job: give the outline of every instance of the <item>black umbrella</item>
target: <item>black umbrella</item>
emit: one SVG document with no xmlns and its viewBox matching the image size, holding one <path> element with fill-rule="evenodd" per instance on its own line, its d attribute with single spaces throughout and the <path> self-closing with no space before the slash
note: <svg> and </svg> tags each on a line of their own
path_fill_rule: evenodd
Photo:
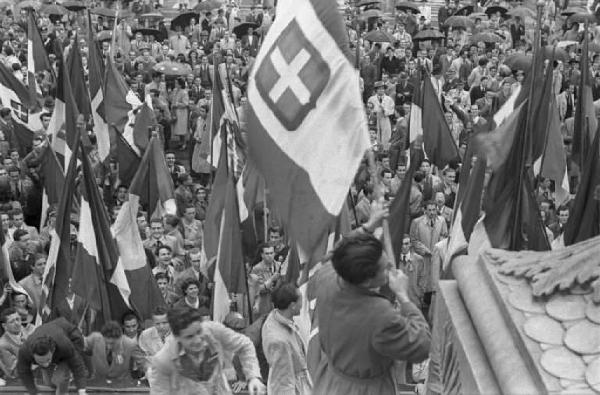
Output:
<svg viewBox="0 0 600 395">
<path fill-rule="evenodd" d="M 594 14 L 586 13 L 575 13 L 571 15 L 570 15 L 567 20 L 569 24 L 575 23 L 583 23 L 587 22 L 591 23 L 596 22 L 596 17 Z"/>
<path fill-rule="evenodd" d="M 138 32 L 145 36 L 153 36 L 156 40 L 161 34 L 161 33 L 158 29 L 146 28 L 139 28 L 132 30 L 133 34 L 137 34 Z"/>
<path fill-rule="evenodd" d="M 116 14 L 116 10 L 100 7 L 102 8 L 95 8 L 90 10 L 91 13 L 105 17 L 110 18 L 115 18 Z"/>
<path fill-rule="evenodd" d="M 240 38 L 246 35 L 249 28 L 256 30 L 259 26 L 257 23 L 247 22 L 238 25 L 233 28 L 233 32 L 236 36 L 236 37 Z"/>
<path fill-rule="evenodd" d="M 563 16 L 568 16 L 572 15 L 576 13 L 587 13 L 587 10 L 583 8 L 579 7 L 569 7 L 560 13 Z"/>
<path fill-rule="evenodd" d="M 505 15 L 508 11 L 509 10 L 505 7 L 497 5 L 493 5 L 495 6 L 491 6 L 485 9 L 485 13 L 490 16 L 499 12 L 503 15 Z"/>
<path fill-rule="evenodd" d="M 88 7 L 81 1 L 74 0 L 72 1 L 66 1 L 60 4 L 63 6 L 63 7 L 71 11 L 80 11 L 85 9 Z"/>
<path fill-rule="evenodd" d="M 357 4 L 358 7 L 373 5 L 381 4 L 381 0 L 360 0 Z"/>
<path fill-rule="evenodd" d="M 415 14 L 419 14 L 420 10 L 417 4 L 409 2 L 401 2 L 396 4 L 396 9 Z"/>
<path fill-rule="evenodd" d="M 191 19 L 195 19 L 197 21 L 199 20 L 199 16 L 200 16 L 198 12 L 191 12 L 187 11 L 189 12 L 184 12 L 176 16 L 171 22 L 170 26 L 171 30 L 175 30 L 175 27 L 179 26 L 183 29 L 184 29 L 191 24 L 190 23 Z"/>
<path fill-rule="evenodd" d="M 426 29 L 419 32 L 413 37 L 413 41 L 421 41 L 432 40 L 441 39 L 445 37 L 442 33 L 436 30 L 432 29 Z"/>
<path fill-rule="evenodd" d="M 60 5 L 54 4 L 49 4 L 42 7 L 42 12 L 43 12 L 48 15 L 57 15 L 61 16 L 67 14 L 68 10 L 64 7 Z"/>
<path fill-rule="evenodd" d="M 474 9 L 475 8 L 471 5 L 466 5 L 468 6 L 464 6 L 458 9 L 453 15 L 462 16 L 467 16 L 473 13 Z"/>
</svg>

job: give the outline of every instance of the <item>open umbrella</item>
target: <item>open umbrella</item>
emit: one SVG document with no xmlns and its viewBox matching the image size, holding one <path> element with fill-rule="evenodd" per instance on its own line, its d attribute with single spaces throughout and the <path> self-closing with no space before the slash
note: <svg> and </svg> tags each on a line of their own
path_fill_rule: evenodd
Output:
<svg viewBox="0 0 600 395">
<path fill-rule="evenodd" d="M 42 7 L 41 11 L 48 15 L 64 15 L 68 13 L 68 10 L 64 7 L 60 5 L 54 4 L 49 4 Z"/>
<path fill-rule="evenodd" d="M 464 29 L 475 26 L 473 20 L 466 16 L 452 15 L 454 16 L 452 16 L 445 20 L 444 25 L 447 26 L 455 28 L 464 28 Z"/>
<path fill-rule="evenodd" d="M 169 61 L 164 61 L 160 62 L 153 67 L 153 71 L 154 70 L 167 76 L 180 76 L 187 75 L 192 73 L 192 69 L 190 65 L 186 63 L 181 63 Z"/>
<path fill-rule="evenodd" d="M 61 3 L 62 6 L 68 10 L 73 11 L 79 11 L 83 10 L 87 8 L 86 3 L 85 5 L 83 1 L 73 0 L 69 0 L 71 1 L 65 1 Z"/>
<path fill-rule="evenodd" d="M 523 71 L 527 71 L 530 69 L 532 62 L 532 56 L 527 54 L 521 53 L 515 53 L 510 55 L 504 60 L 504 64 L 509 67 L 513 71 L 521 70 Z"/>
<path fill-rule="evenodd" d="M 138 19 L 141 20 L 162 20 L 166 17 L 161 13 L 157 12 L 153 12 L 151 13 L 147 13 L 139 15 Z"/>
<path fill-rule="evenodd" d="M 484 13 L 480 12 L 476 12 L 476 13 L 469 14 L 469 18 L 473 19 L 474 20 L 479 19 L 483 21 L 488 19 L 488 15 Z"/>
<path fill-rule="evenodd" d="M 97 41 L 101 42 L 106 41 L 110 41 L 112 38 L 112 31 L 110 30 L 103 30 L 99 32 L 98 31 L 96 38 Z"/>
<path fill-rule="evenodd" d="M 537 13 L 533 10 L 529 8 L 521 6 L 519 6 L 508 10 L 506 14 L 511 16 L 512 17 L 521 17 L 519 18 L 524 19 L 527 17 L 531 18 L 535 18 Z"/>
<path fill-rule="evenodd" d="M 171 22 L 170 26 L 171 30 L 175 30 L 175 27 L 179 26 L 183 29 L 190 25 L 190 22 L 192 18 L 196 19 L 197 22 L 199 19 L 199 13 L 197 12 L 188 12 L 190 11 L 181 13 L 174 18 Z"/>
<path fill-rule="evenodd" d="M 503 15 L 505 15 L 508 11 L 509 10 L 505 7 L 497 5 L 492 5 L 494 6 L 487 7 L 484 12 L 488 15 L 493 15 L 499 12 Z"/>
<path fill-rule="evenodd" d="M 413 41 L 419 41 L 432 40 L 441 39 L 445 37 L 442 33 L 436 30 L 432 29 L 424 29 L 416 34 L 413 38 Z"/>
<path fill-rule="evenodd" d="M 564 10 L 561 13 L 562 16 L 569 16 L 578 13 L 587 13 L 587 10 L 583 8 L 579 7 L 569 7 Z"/>
<path fill-rule="evenodd" d="M 389 34 L 380 30 L 374 30 L 367 33 L 364 37 L 364 39 L 369 41 L 372 42 L 393 42 L 394 38 Z"/>
<path fill-rule="evenodd" d="M 161 33 L 161 31 L 157 29 L 149 28 L 137 28 L 139 29 L 135 29 L 131 32 L 134 34 L 140 33 L 144 36 L 152 36 L 156 38 L 160 37 Z"/>
<path fill-rule="evenodd" d="M 504 40 L 503 38 L 496 34 L 491 32 L 481 32 L 470 37 L 470 42 L 472 43 L 481 42 L 490 43 L 494 43 L 503 42 Z"/>
<path fill-rule="evenodd" d="M 564 41 L 560 41 L 556 44 L 557 48 L 563 48 L 568 47 L 572 45 L 576 45 L 580 43 L 578 41 L 570 40 L 562 40 Z"/>
<path fill-rule="evenodd" d="M 381 4 L 381 0 L 360 0 L 357 4 L 358 7 L 368 6 L 372 5 L 376 5 Z"/>
<path fill-rule="evenodd" d="M 208 1 L 203 1 L 198 3 L 194 8 L 194 11 L 198 12 L 202 12 L 211 11 L 215 9 L 220 8 L 223 4 L 222 2 L 214 0 L 206 0 Z"/>
<path fill-rule="evenodd" d="M 256 23 L 250 22 L 246 22 L 238 25 L 233 28 L 233 32 L 236 36 L 236 37 L 240 38 L 246 35 L 247 35 L 249 27 L 255 30 L 260 26 Z"/>
<path fill-rule="evenodd" d="M 41 7 L 41 3 L 39 1 L 33 0 L 27 0 L 19 2 L 15 6 L 19 9 L 33 9 L 37 10 Z"/>
<path fill-rule="evenodd" d="M 453 15 L 462 16 L 467 16 L 472 14 L 474 10 L 474 7 L 471 5 L 467 5 L 458 9 Z"/>
<path fill-rule="evenodd" d="M 396 4 L 396 9 L 415 14 L 419 14 L 420 12 L 419 6 L 417 4 L 409 2 L 401 2 Z"/>
<path fill-rule="evenodd" d="M 116 14 L 116 10 L 102 7 L 98 7 L 100 8 L 95 8 L 90 10 L 91 13 L 105 17 L 110 18 L 115 18 Z"/>
<path fill-rule="evenodd" d="M 586 13 L 579 13 L 579 12 L 573 14 L 569 16 L 567 20 L 569 24 L 576 23 L 583 23 L 587 22 L 591 23 L 596 22 L 596 17 L 594 14 Z"/>
<path fill-rule="evenodd" d="M 359 16 L 359 18 L 364 19 L 372 18 L 376 17 L 378 18 L 382 16 L 383 15 L 381 11 L 377 9 L 368 9 L 370 10 L 363 11 Z"/>
</svg>

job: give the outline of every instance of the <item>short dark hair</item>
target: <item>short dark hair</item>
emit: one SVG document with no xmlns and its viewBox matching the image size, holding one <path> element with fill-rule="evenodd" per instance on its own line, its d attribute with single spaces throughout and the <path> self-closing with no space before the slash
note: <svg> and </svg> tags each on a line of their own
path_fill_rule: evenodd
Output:
<svg viewBox="0 0 600 395">
<path fill-rule="evenodd" d="M 0 322 L 4 324 L 6 324 L 9 316 L 17 313 L 17 311 L 16 309 L 12 307 L 9 307 L 5 309 L 0 313 Z"/>
<path fill-rule="evenodd" d="M 183 295 L 185 296 L 186 294 L 187 288 L 192 285 L 196 285 L 200 291 L 201 286 L 200 281 L 196 279 L 191 277 L 190 278 L 186 278 L 181 284 L 181 290 Z"/>
<path fill-rule="evenodd" d="M 298 296 L 297 287 L 292 283 L 283 283 L 271 292 L 271 296 L 274 307 L 280 310 L 286 310 L 292 302 L 296 302 L 298 300 Z"/>
<path fill-rule="evenodd" d="M 123 324 L 127 321 L 134 319 L 139 322 L 139 320 L 137 316 L 134 312 L 130 311 L 124 313 L 121 319 L 121 323 Z"/>
<path fill-rule="evenodd" d="M 54 351 L 56 347 L 56 343 L 54 341 L 49 335 L 44 335 L 37 338 L 33 339 L 32 344 L 32 354 L 42 356 Z"/>
<path fill-rule="evenodd" d="M 362 283 L 367 280 L 374 278 L 379 270 L 379 261 L 383 252 L 383 247 L 381 242 L 371 234 L 359 233 L 361 234 L 351 235 L 343 238 L 336 247 L 333 253 L 332 260 L 333 266 L 338 275 L 351 284 L 357 285 Z"/>
<path fill-rule="evenodd" d="M 176 215 L 170 214 L 166 214 L 164 217 L 164 221 L 167 225 L 168 224 L 173 227 L 177 227 L 179 225 L 180 221 L 180 220 Z"/>
<path fill-rule="evenodd" d="M 168 281 L 169 279 L 168 275 L 164 272 L 157 272 L 154 276 L 156 282 L 158 282 L 158 280 L 160 280 L 164 279 Z"/>
<path fill-rule="evenodd" d="M 103 326 L 100 331 L 103 337 L 107 338 L 116 339 L 120 338 L 123 335 L 123 331 L 120 325 L 115 321 L 107 321 Z"/>
<path fill-rule="evenodd" d="M 175 307 L 169 310 L 167 314 L 167 318 L 172 332 L 174 336 L 178 336 L 181 332 L 195 322 L 199 322 L 203 321 L 203 313 L 199 309 L 195 309 L 188 306 L 184 306 L 180 307 Z"/>
<path fill-rule="evenodd" d="M 167 314 L 168 310 L 163 306 L 158 306 L 154 308 L 152 312 L 152 316 L 159 316 Z"/>
<path fill-rule="evenodd" d="M 22 229 L 18 229 L 14 231 L 13 235 L 13 239 L 16 241 L 20 241 L 20 240 L 24 235 L 28 235 L 29 234 L 27 230 Z"/>
<path fill-rule="evenodd" d="M 165 249 L 172 253 L 172 248 L 169 246 L 164 244 L 160 244 L 156 249 L 156 255 L 158 256 L 160 252 L 161 249 Z"/>
</svg>

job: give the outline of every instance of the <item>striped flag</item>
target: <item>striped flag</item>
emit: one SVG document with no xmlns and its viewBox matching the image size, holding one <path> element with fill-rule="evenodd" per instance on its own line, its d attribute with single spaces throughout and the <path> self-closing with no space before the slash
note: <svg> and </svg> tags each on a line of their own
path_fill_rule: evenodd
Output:
<svg viewBox="0 0 600 395">
<path fill-rule="evenodd" d="M 463 188 L 462 199 L 458 200 L 455 206 L 455 212 L 444 259 L 441 271 L 446 272 L 453 257 L 467 251 L 471 235 L 476 224 L 480 217 L 481 211 L 481 202 L 483 191 L 486 167 L 486 161 L 484 155 L 475 155 L 475 162 L 472 169 L 470 165 L 471 158 L 465 161 L 465 165 L 461 171 L 461 181 L 464 176 L 467 182 L 462 182 L 459 188 Z"/>
<path fill-rule="evenodd" d="M 27 79 L 30 91 L 33 97 L 40 95 L 41 97 L 42 92 L 37 81 L 36 76 L 39 72 L 44 71 L 52 73 L 52 67 L 43 43 L 36 21 L 33 9 L 29 9 L 28 14 L 27 31 L 27 70 L 28 74 Z"/>
<path fill-rule="evenodd" d="M 578 99 L 576 102 L 574 118 L 574 125 L 571 155 L 573 162 L 577 163 L 582 170 L 586 162 L 587 148 L 590 146 L 598 127 L 598 122 L 593 103 L 592 88 L 592 84 L 590 76 L 589 51 L 589 34 L 587 30 L 587 22 L 581 53 L 580 65 L 581 75 L 579 80 Z"/>
<path fill-rule="evenodd" d="M 139 196 L 139 201 L 142 206 L 149 213 L 151 217 L 162 217 L 163 213 L 176 215 L 177 209 L 174 194 L 174 188 L 173 181 L 169 173 L 165 159 L 163 149 L 157 136 L 153 136 L 150 140 L 148 147 L 141 161 L 134 179 L 145 181 L 136 183 L 136 191 L 129 191 Z"/>
<path fill-rule="evenodd" d="M 292 239 L 299 243 L 299 250 L 310 251 L 325 237 L 329 228 L 341 211 L 350 185 L 369 144 L 366 120 L 359 87 L 359 77 L 350 60 L 352 56 L 344 23 L 334 1 L 284 0 L 279 3 L 276 16 L 264 40 L 249 79 L 248 90 L 249 105 L 247 114 L 249 158 L 264 177 L 275 209 L 281 215 L 283 224 Z"/>
<path fill-rule="evenodd" d="M 110 223 L 108 214 L 102 200 L 90 162 L 84 153 L 81 141 L 72 155 L 76 156 L 80 151 L 81 169 L 81 193 L 79 209 L 80 223 L 77 240 L 76 259 L 72 274 L 72 291 L 86 301 L 92 309 L 98 312 L 101 319 L 96 319 L 96 326 L 100 327 L 109 320 L 119 320 L 127 311 L 132 310 L 128 300 L 131 292 L 124 269 L 123 262 L 119 254 L 116 242 L 110 230 Z"/>
<path fill-rule="evenodd" d="M 65 183 L 61 193 L 60 201 L 57 210 L 55 227 L 51 231 L 51 242 L 47 262 L 42 281 L 42 294 L 40 300 L 38 315 L 39 323 L 45 322 L 49 319 L 52 309 L 56 302 L 65 298 L 68 289 L 73 266 L 73 262 L 71 258 L 71 221 L 71 211 L 76 188 L 77 166 L 77 157 L 73 154 L 70 159 L 65 178 Z M 75 132 L 77 140 L 79 132 Z"/>
<path fill-rule="evenodd" d="M 153 110 L 147 103 L 143 103 L 139 111 L 137 112 L 133 129 L 133 137 L 136 147 L 141 151 L 145 151 L 148 145 L 151 131 L 157 124 L 156 118 Z"/>
<path fill-rule="evenodd" d="M 49 146 L 49 142 L 44 142 L 45 146 L 40 157 L 40 171 L 42 179 L 43 188 L 42 197 L 42 211 L 41 215 L 40 228 L 46 225 L 46 221 L 49 207 L 58 205 L 65 182 L 65 176 L 64 171 L 53 149 Z"/>
<path fill-rule="evenodd" d="M 84 115 L 84 116 L 87 121 L 90 117 L 92 112 L 91 111 L 90 96 L 84 76 L 84 72 L 79 45 L 77 36 L 71 45 L 66 61 L 67 68 L 70 78 L 70 82 L 73 96 L 77 98 L 76 103 L 79 113 Z"/>
<path fill-rule="evenodd" d="M 154 308 L 158 306 L 164 306 L 165 302 L 154 280 L 151 269 L 148 263 L 140 233 L 137 224 L 137 217 L 140 206 L 140 191 L 144 190 L 147 180 L 143 172 L 139 172 L 133 180 L 129 189 L 129 198 L 122 206 L 112 227 L 112 233 L 118 247 L 119 253 L 131 291 L 130 301 L 141 319 L 150 319 Z"/>
<path fill-rule="evenodd" d="M 221 152 L 222 138 L 220 131 L 225 124 L 236 125 L 235 127 L 239 128 L 239 120 L 229 92 L 229 85 L 225 63 L 214 67 L 214 71 L 212 92 L 213 92 L 209 116 L 207 125 L 209 138 L 203 138 L 200 147 L 200 156 L 208 161 L 212 166 L 216 166 L 219 162 L 219 156 Z M 236 140 L 241 143 L 241 135 L 237 134 Z"/>
<path fill-rule="evenodd" d="M 3 107 L 10 108 L 15 132 L 15 136 L 19 145 L 19 152 L 23 157 L 29 152 L 32 145 L 33 136 L 34 132 L 40 130 L 42 127 L 40 116 L 40 108 L 35 96 L 16 78 L 10 70 L 3 65 L 0 65 L 0 99 Z"/>
<path fill-rule="evenodd" d="M 423 148 L 428 158 L 439 168 L 443 168 L 450 162 L 459 158 L 458 148 L 452 136 L 444 116 L 442 108 L 432 84 L 431 79 L 427 72 L 423 71 L 424 77 L 421 81 L 417 81 L 414 90 L 409 125 L 410 143 L 418 141 L 419 135 L 422 136 Z"/>
<path fill-rule="evenodd" d="M 142 102 L 137 96 L 129 87 L 124 79 L 123 75 L 118 71 L 113 61 L 108 58 L 104 81 L 104 112 L 107 125 L 114 125 L 119 132 L 123 134 L 126 140 L 133 149 L 139 154 L 141 154 L 135 144 L 133 130 L 133 126 L 135 122 L 135 112 L 142 106 Z"/>
<path fill-rule="evenodd" d="M 75 134 L 77 122 L 78 112 L 73 95 L 70 80 L 69 72 L 64 61 L 59 61 L 55 104 L 53 112 L 48 126 L 47 133 L 52 139 L 52 146 L 61 162 L 65 164 L 69 162 L 76 143 Z"/>
<path fill-rule="evenodd" d="M 214 274 L 213 315 L 213 320 L 221 323 L 230 311 L 230 293 L 243 294 L 248 293 L 242 250 L 242 241 L 237 198 L 232 171 L 227 170 L 226 157 L 221 159 L 215 180 L 211 201 L 214 205 L 216 199 L 222 199 L 222 207 L 220 211 L 219 236 Z"/>
<path fill-rule="evenodd" d="M 549 121 L 546 128 L 546 139 L 543 153 L 535 162 L 533 167 L 535 176 L 540 175 L 545 178 L 548 178 L 554 181 L 556 206 L 559 207 L 568 201 L 570 197 L 570 190 L 565 149 L 562 136 L 558 110 L 556 106 L 556 99 L 553 95 L 550 100 L 550 109 L 548 112 Z"/>
<path fill-rule="evenodd" d="M 88 43 L 88 69 L 89 93 L 94 133 L 96 137 L 98 153 L 100 160 L 104 162 L 109 157 L 111 145 L 108 124 L 105 117 L 104 98 L 104 75 L 105 77 L 104 63 L 99 45 L 93 36 L 90 14 L 88 13 L 89 28 Z"/>
<path fill-rule="evenodd" d="M 118 164 L 119 178 L 118 183 L 122 185 L 130 185 L 140 166 L 141 158 L 134 148 L 131 147 L 122 134 L 118 132 L 114 126 L 109 128 L 110 142 L 112 149 L 111 156 L 116 159 Z"/>
</svg>

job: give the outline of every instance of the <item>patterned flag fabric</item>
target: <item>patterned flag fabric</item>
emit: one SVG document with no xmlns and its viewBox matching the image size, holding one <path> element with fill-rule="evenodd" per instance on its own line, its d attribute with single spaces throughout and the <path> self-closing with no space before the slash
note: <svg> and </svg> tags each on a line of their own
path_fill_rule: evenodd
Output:
<svg viewBox="0 0 600 395">
<path fill-rule="evenodd" d="M 20 155 L 24 157 L 29 151 L 31 147 L 34 133 L 42 128 L 39 106 L 34 95 L 18 80 L 6 66 L 0 64 L 0 99 L 3 107 L 10 108 L 13 122 L 15 129 L 15 135 L 19 148 Z"/>
<path fill-rule="evenodd" d="M 73 155 L 70 160 L 65 177 L 65 184 L 61 196 L 57 211 L 55 228 L 51 230 L 51 239 L 47 262 L 42 280 L 42 294 L 38 314 L 38 319 L 45 323 L 50 317 L 52 310 L 52 306 L 56 306 L 56 301 L 62 300 L 66 297 L 73 266 L 73 262 L 71 256 L 71 211 L 74 198 L 77 173 L 77 156 Z"/>
<path fill-rule="evenodd" d="M 248 112 L 247 116 L 249 157 L 264 177 L 268 189 L 273 199 L 273 204 L 290 236 L 304 252 L 310 251 L 325 237 L 328 229 L 342 209 L 348 190 L 369 143 L 365 114 L 359 88 L 359 77 L 350 60 L 351 55 L 346 30 L 335 1 L 285 0 L 278 4 L 276 17 L 267 34 L 255 62 L 248 84 Z"/>
<path fill-rule="evenodd" d="M 124 271 L 123 262 L 118 252 L 117 245 L 110 230 L 110 224 L 108 214 L 101 198 L 91 166 L 87 157 L 81 155 L 82 171 L 82 189 L 79 212 L 80 216 L 80 224 L 77 241 L 76 263 L 72 275 L 72 288 L 74 292 L 85 300 L 91 308 L 98 312 L 101 319 L 96 320 L 97 327 L 101 327 L 102 323 L 111 320 L 118 320 L 130 309 L 129 298 L 131 292 L 127 278 Z"/>
</svg>

